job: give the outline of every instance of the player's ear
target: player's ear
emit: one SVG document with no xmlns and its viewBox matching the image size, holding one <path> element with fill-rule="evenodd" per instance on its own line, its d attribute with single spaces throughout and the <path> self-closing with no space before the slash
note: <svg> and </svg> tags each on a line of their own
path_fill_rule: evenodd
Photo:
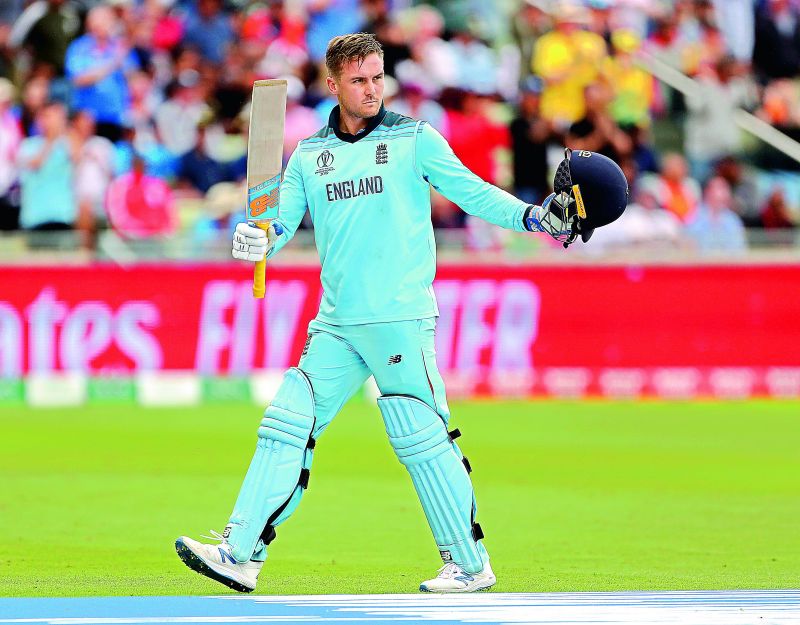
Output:
<svg viewBox="0 0 800 625">
<path fill-rule="evenodd" d="M 333 95 L 338 95 L 338 86 L 334 78 L 330 76 L 326 76 L 326 83 L 330 93 Z"/>
</svg>

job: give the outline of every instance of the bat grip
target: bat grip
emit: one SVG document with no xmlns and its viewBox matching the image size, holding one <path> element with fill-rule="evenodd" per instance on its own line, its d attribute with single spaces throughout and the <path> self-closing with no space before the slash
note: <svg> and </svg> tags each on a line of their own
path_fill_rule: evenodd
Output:
<svg viewBox="0 0 800 625">
<path fill-rule="evenodd" d="M 265 294 L 265 279 L 266 257 L 261 260 L 256 262 L 254 267 L 253 290 L 253 297 L 259 299 L 264 298 Z M 256 223 L 255 225 L 262 230 L 267 231 L 270 225 L 269 221 L 262 223 Z"/>
</svg>

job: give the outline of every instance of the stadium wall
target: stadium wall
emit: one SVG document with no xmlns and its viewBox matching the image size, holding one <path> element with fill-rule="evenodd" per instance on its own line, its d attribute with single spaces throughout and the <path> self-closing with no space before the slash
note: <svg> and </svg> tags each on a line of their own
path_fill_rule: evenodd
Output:
<svg viewBox="0 0 800 625">
<path fill-rule="evenodd" d="M 460 264 L 440 266 L 435 287 L 442 315 L 437 326 L 437 357 L 451 397 L 609 396 L 607 397 L 800 397 L 800 298 L 791 286 L 800 284 L 800 266 L 782 265 L 615 267 L 493 266 Z M 0 400 L 36 403 L 77 403 L 99 397 L 137 398 L 144 403 L 191 402 L 218 396 L 267 401 L 285 368 L 296 363 L 305 340 L 306 326 L 315 313 L 321 296 L 318 267 L 274 266 L 269 271 L 266 300 L 253 300 L 249 267 L 238 264 L 143 264 L 124 268 L 113 265 L 0 268 Z"/>
</svg>

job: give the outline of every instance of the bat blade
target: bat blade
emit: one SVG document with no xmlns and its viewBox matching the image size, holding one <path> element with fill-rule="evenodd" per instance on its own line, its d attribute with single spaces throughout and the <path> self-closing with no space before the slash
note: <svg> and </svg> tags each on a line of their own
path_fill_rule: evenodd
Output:
<svg viewBox="0 0 800 625">
<path fill-rule="evenodd" d="M 246 219 L 264 230 L 268 229 L 270 222 L 279 216 L 280 190 L 287 84 L 286 80 L 261 80 L 254 82 L 251 105 L 248 146 L 247 177 L 248 193 L 245 214 Z M 265 292 L 265 261 L 259 261 L 255 267 L 253 291 L 254 297 L 261 298 Z"/>
</svg>

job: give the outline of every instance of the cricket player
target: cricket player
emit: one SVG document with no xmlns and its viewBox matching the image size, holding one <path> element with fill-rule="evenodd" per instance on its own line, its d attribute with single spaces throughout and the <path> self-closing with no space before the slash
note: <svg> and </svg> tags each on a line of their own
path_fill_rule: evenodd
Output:
<svg viewBox="0 0 800 625">
<path fill-rule="evenodd" d="M 496 583 L 479 523 L 469 464 L 456 443 L 459 430 L 448 431 L 450 416 L 443 381 L 435 363 L 434 332 L 438 309 L 432 286 L 436 263 L 430 200 L 431 185 L 467 212 L 514 231 L 544 231 L 568 245 L 580 234 L 587 241 L 592 229 L 621 215 L 628 188 L 619 168 L 606 158 L 587 151 L 581 160 L 573 152 L 560 167 L 560 193 L 547 197 L 543 206 L 530 205 L 478 178 L 461 164 L 445 140 L 430 124 L 388 111 L 383 107 L 384 73 L 382 48 L 372 34 L 358 33 L 331 39 L 326 56 L 328 90 L 339 100 L 325 127 L 300 143 L 288 162 L 280 191 L 280 217 L 266 232 L 245 223 L 236 226 L 232 256 L 249 262 L 272 257 L 292 238 L 307 209 L 312 217 L 324 291 L 318 314 L 308 327 L 308 337 L 297 367 L 289 368 L 259 427 L 257 446 L 228 523 L 216 544 L 205 544 L 184 536 L 175 541 L 178 555 L 190 568 L 241 592 L 253 591 L 277 527 L 295 511 L 308 484 L 315 445 L 345 402 L 373 375 L 380 391 L 378 404 L 393 451 L 410 475 L 444 564 L 436 576 L 421 583 L 420 591 L 448 593 L 486 590 Z M 616 217 L 610 218 L 606 209 L 587 219 L 584 199 L 570 177 L 570 161 L 598 162 L 606 179 L 593 194 L 601 205 L 617 198 Z M 585 176 L 588 185 L 599 176 Z"/>
</svg>

